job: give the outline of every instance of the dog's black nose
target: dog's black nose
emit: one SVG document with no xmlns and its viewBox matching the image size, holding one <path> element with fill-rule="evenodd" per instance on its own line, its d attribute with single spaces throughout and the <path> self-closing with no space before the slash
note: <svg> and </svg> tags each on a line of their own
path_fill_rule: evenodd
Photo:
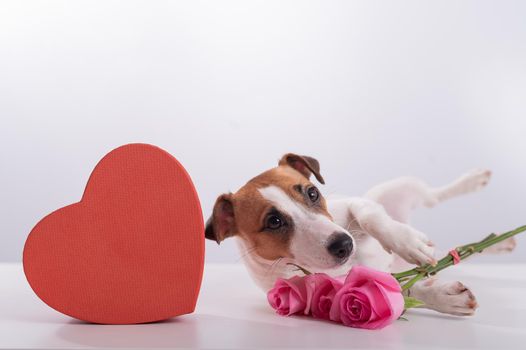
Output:
<svg viewBox="0 0 526 350">
<path fill-rule="evenodd" d="M 328 250 L 331 255 L 341 260 L 343 260 L 349 257 L 353 249 L 353 240 L 348 234 L 339 232 L 334 234 L 332 239 L 327 247 Z"/>
</svg>

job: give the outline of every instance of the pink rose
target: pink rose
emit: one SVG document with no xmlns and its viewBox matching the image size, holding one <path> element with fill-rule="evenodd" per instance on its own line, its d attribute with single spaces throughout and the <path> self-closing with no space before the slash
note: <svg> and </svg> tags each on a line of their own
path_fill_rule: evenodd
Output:
<svg viewBox="0 0 526 350">
<path fill-rule="evenodd" d="M 342 288 L 338 291 L 334 297 L 330 313 L 330 319 L 337 322 L 342 322 L 344 325 L 358 328 L 377 329 L 382 328 L 396 320 L 402 313 L 404 309 L 404 300 L 401 291 L 401 287 L 395 278 L 388 273 L 378 271 L 362 266 L 354 266 L 349 273 Z"/>
<path fill-rule="evenodd" d="M 275 309 L 278 314 L 288 316 L 297 313 L 302 312 L 306 309 L 307 295 L 304 279 L 298 276 L 295 276 L 289 279 L 278 279 L 272 289 L 267 294 L 267 298 L 270 305 Z"/>
<path fill-rule="evenodd" d="M 307 294 L 307 306 L 305 311 L 305 315 L 311 313 L 314 318 L 329 319 L 330 310 L 336 293 L 343 285 L 343 279 L 346 277 L 340 278 L 333 278 L 323 273 L 316 273 L 304 277 Z"/>
</svg>

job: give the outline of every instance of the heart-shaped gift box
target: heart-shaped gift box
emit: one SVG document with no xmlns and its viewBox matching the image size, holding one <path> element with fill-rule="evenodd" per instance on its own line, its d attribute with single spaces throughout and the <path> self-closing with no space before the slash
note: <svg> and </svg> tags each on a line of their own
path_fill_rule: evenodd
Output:
<svg viewBox="0 0 526 350">
<path fill-rule="evenodd" d="M 89 322 L 108 324 L 125 324 L 153 322 L 192 312 L 195 308 L 202 278 L 204 259 L 204 229 L 202 213 L 197 193 L 187 172 L 175 158 L 160 148 L 144 144 L 129 144 L 111 151 L 97 164 L 90 177 L 81 201 L 59 209 L 46 216 L 33 229 L 26 240 L 23 256 L 24 271 L 31 287 L 44 302 L 61 313 Z"/>
</svg>

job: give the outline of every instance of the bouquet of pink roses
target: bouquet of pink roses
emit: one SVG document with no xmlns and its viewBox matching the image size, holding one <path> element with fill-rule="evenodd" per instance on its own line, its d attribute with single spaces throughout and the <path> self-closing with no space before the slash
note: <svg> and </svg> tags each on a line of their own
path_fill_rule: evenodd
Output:
<svg viewBox="0 0 526 350">
<path fill-rule="evenodd" d="M 300 266 L 296 266 L 305 273 L 304 277 L 296 276 L 289 279 L 278 279 L 273 288 L 267 293 L 268 302 L 276 311 L 280 315 L 288 316 L 296 314 L 308 315 L 316 318 L 335 321 L 351 327 L 371 329 L 380 329 L 390 324 L 401 316 L 404 311 L 410 308 L 422 305 L 420 301 L 412 297 L 404 296 L 402 292 L 421 279 L 434 275 L 441 270 L 453 265 L 473 254 L 481 252 L 488 247 L 526 230 L 526 225 L 500 235 L 492 234 L 478 242 L 458 247 L 452 250 L 434 265 L 427 264 L 407 271 L 393 274 L 379 271 L 358 265 L 353 267 L 347 275 L 334 278 L 322 273 L 311 273 Z"/>
<path fill-rule="evenodd" d="M 400 285 L 396 279 L 388 273 L 378 271 L 362 266 L 354 266 L 346 277 L 333 278 L 323 273 L 310 274 L 304 277 L 295 276 L 289 279 L 279 279 L 273 288 L 268 293 L 268 300 L 271 306 L 281 315 L 303 314 L 318 318 L 340 322 L 347 326 L 372 329 L 382 328 L 398 318 L 404 310 L 404 299 Z"/>
</svg>

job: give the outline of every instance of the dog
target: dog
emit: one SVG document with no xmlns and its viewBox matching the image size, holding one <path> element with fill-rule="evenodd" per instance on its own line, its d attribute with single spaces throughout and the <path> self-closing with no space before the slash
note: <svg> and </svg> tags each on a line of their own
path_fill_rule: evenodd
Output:
<svg viewBox="0 0 526 350">
<path fill-rule="evenodd" d="M 319 190 L 310 180 L 313 175 L 319 183 L 325 184 L 318 161 L 311 157 L 288 153 L 280 159 L 277 166 L 251 179 L 235 193 L 222 194 L 216 200 L 211 217 L 206 223 L 205 237 L 219 243 L 228 237 L 235 237 L 244 262 L 254 282 L 266 292 L 272 287 L 277 278 L 289 278 L 299 273 L 292 263 L 314 272 L 324 272 L 335 277 L 347 273 L 355 263 L 388 272 L 397 272 L 412 265 L 435 264 L 434 245 L 426 235 L 408 224 L 411 211 L 418 207 L 433 207 L 448 199 L 482 189 L 489 181 L 492 173 L 488 170 L 473 170 L 444 186 L 434 188 L 415 177 L 403 177 L 386 182 L 372 188 L 362 197 L 323 197 Z M 478 305 L 475 296 L 469 288 L 459 281 L 444 281 L 434 278 L 415 283 L 406 293 L 424 302 L 422 307 L 448 314 L 463 316 L 473 315 Z M 512 238 L 490 248 L 492 252 L 512 251 L 516 243 Z"/>
</svg>

